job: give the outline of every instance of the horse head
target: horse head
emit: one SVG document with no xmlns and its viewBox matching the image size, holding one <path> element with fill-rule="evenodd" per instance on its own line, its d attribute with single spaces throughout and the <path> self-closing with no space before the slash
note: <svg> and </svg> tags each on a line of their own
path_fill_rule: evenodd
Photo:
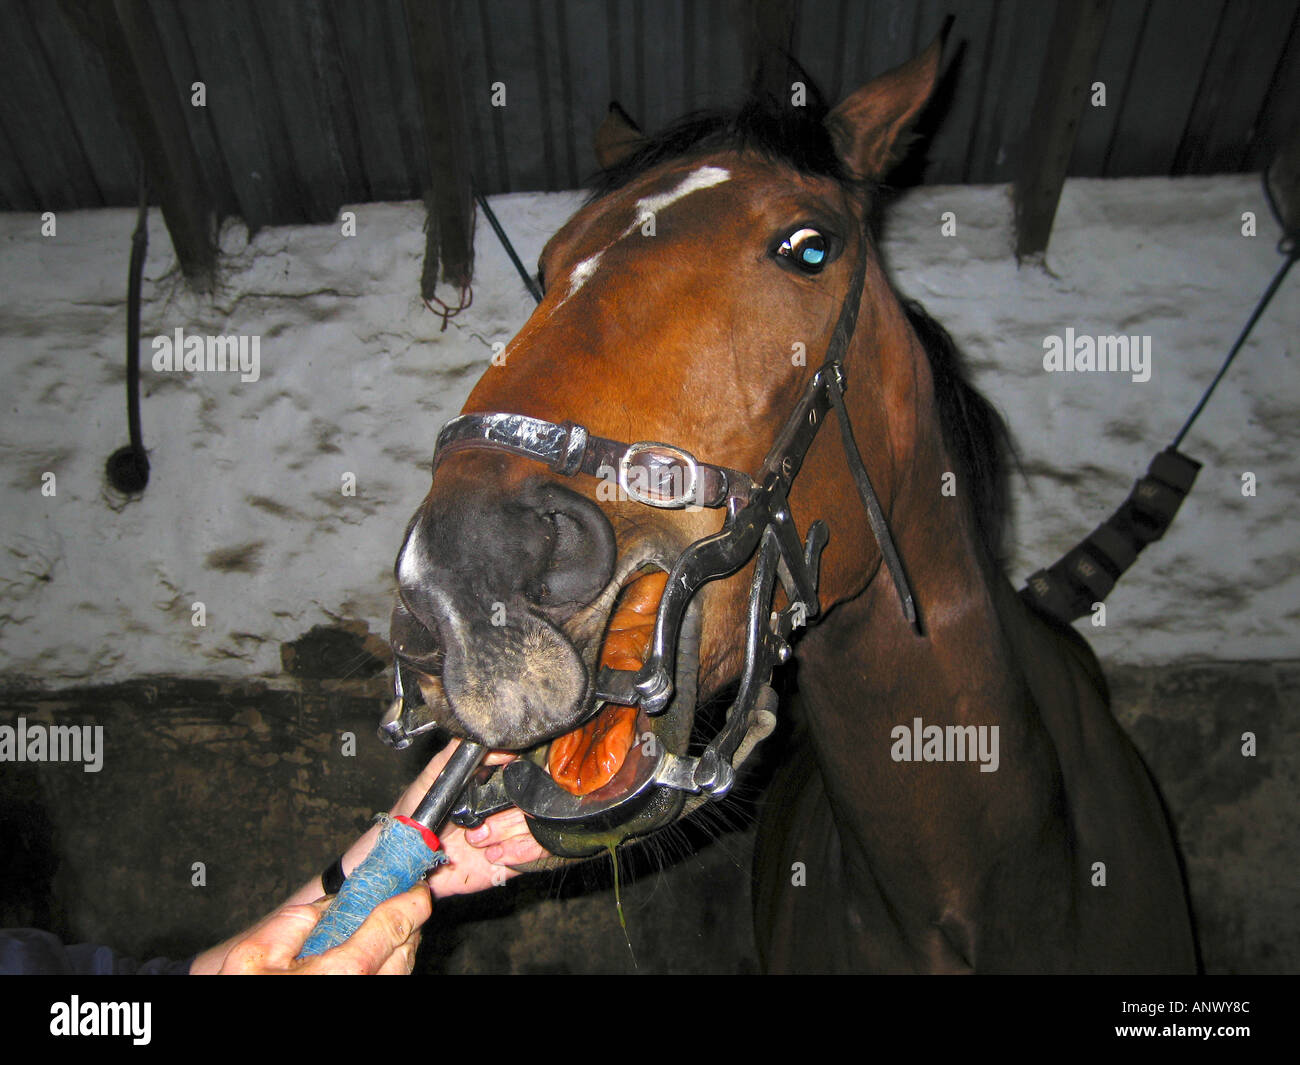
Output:
<svg viewBox="0 0 1300 1065">
<path fill-rule="evenodd" d="M 853 93 L 833 109 L 769 100 L 753 102 L 734 115 L 691 119 L 650 140 L 627 128 L 604 138 L 603 174 L 590 200 L 546 245 L 539 263 L 545 298 L 472 391 L 460 418 L 441 435 L 432 487 L 408 527 L 396 568 L 399 590 L 391 637 L 399 662 L 414 675 L 436 719 L 452 732 L 549 768 L 580 804 L 603 796 L 605 817 L 580 823 L 531 822 L 538 839 L 556 854 L 577 856 L 655 829 L 682 815 L 688 788 L 650 787 L 638 803 L 609 802 L 636 777 L 633 750 L 688 753 L 696 704 L 741 678 L 747 659 L 747 620 L 755 617 L 753 572 L 767 553 L 768 588 L 779 578 L 787 605 L 811 579 L 810 616 L 859 594 L 892 560 L 864 514 L 853 460 L 859 455 L 886 513 L 918 449 L 941 446 L 926 439 L 920 410 L 932 400 L 925 356 L 873 248 L 867 221 L 872 189 L 906 148 L 909 129 L 934 88 L 941 50 L 938 40 L 924 54 Z M 799 437 L 789 480 L 769 470 L 779 495 L 744 541 L 716 539 L 764 488 L 760 475 L 780 435 Z M 631 677 L 666 632 L 668 676 L 640 683 L 641 706 L 619 711 L 615 700 L 593 720 L 603 675 Z M 858 435 L 855 449 L 834 429 L 812 436 L 806 426 L 828 413 L 825 355 L 839 332 L 848 387 L 839 400 Z M 678 564 L 694 550 L 713 561 L 706 580 L 691 580 Z M 635 636 L 621 658 L 609 651 L 612 630 Z M 789 537 L 818 518 L 828 536 Z"/>
</svg>

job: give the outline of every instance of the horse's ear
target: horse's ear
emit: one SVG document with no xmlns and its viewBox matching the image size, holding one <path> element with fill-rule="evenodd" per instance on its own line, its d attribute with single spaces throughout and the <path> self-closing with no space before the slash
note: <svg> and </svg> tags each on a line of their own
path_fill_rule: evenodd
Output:
<svg viewBox="0 0 1300 1065">
<path fill-rule="evenodd" d="M 610 102 L 608 113 L 595 135 L 595 153 L 597 161 L 602 169 L 610 169 L 633 154 L 645 143 L 646 139 L 642 131 L 617 102 Z"/>
<path fill-rule="evenodd" d="M 947 25 L 925 51 L 908 62 L 873 80 L 847 97 L 825 119 L 841 159 L 856 177 L 866 180 L 879 180 L 905 155 L 910 142 L 909 131 L 932 93 L 937 82 Z"/>
</svg>

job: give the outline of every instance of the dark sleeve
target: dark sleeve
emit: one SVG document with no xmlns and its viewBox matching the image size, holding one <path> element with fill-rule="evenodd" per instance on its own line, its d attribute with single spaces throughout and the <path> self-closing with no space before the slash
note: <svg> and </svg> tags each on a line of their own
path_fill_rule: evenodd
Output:
<svg viewBox="0 0 1300 1065">
<path fill-rule="evenodd" d="M 0 929 L 0 975 L 188 975 L 192 958 L 181 961 L 158 958 L 142 963 L 116 953 L 107 947 L 93 944 L 66 946 L 50 933 L 34 929 Z"/>
</svg>

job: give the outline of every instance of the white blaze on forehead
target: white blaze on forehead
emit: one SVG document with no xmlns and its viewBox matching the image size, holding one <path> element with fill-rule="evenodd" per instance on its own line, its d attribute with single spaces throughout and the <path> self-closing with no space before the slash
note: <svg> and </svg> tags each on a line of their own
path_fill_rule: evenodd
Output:
<svg viewBox="0 0 1300 1065">
<path fill-rule="evenodd" d="M 571 275 L 568 295 L 571 296 L 579 290 L 594 273 L 604 252 L 602 250 L 577 264 Z"/>
<path fill-rule="evenodd" d="M 656 214 L 667 207 L 693 193 L 729 181 L 731 176 L 727 169 L 711 166 L 704 166 L 688 174 L 672 189 L 667 192 L 638 199 L 636 203 L 637 217 L 624 235 L 639 227 L 648 215 Z"/>
<path fill-rule="evenodd" d="M 704 166 L 688 174 L 675 186 L 666 192 L 637 199 L 634 220 L 615 240 L 588 258 L 578 263 L 571 272 L 569 287 L 563 298 L 552 310 L 557 310 L 583 287 L 596 271 L 603 255 L 611 246 L 639 229 L 646 219 L 695 192 L 718 185 L 729 180 L 731 176 L 729 171 L 721 167 Z"/>
</svg>

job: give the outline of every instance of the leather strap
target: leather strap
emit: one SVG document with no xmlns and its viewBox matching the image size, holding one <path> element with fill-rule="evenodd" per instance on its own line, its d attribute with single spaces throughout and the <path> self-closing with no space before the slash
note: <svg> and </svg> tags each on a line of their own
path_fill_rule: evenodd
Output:
<svg viewBox="0 0 1300 1065">
<path fill-rule="evenodd" d="M 1146 546 L 1162 538 L 1193 485 L 1201 464 L 1170 447 L 1153 458 L 1146 475 L 1137 480 L 1128 498 L 1114 514 L 1054 564 L 1033 574 L 1019 595 L 1032 606 L 1067 623 L 1088 614 L 1109 592 Z"/>
<path fill-rule="evenodd" d="M 822 366 L 830 403 L 837 416 L 843 448 L 860 497 L 866 510 L 869 524 L 876 540 L 900 601 L 904 617 L 918 635 L 921 631 L 915 600 L 886 518 L 881 507 L 855 440 L 849 415 L 843 399 L 846 376 L 843 361 L 856 328 L 859 308 L 865 284 L 868 233 L 864 222 L 860 235 L 861 253 Z"/>
</svg>

